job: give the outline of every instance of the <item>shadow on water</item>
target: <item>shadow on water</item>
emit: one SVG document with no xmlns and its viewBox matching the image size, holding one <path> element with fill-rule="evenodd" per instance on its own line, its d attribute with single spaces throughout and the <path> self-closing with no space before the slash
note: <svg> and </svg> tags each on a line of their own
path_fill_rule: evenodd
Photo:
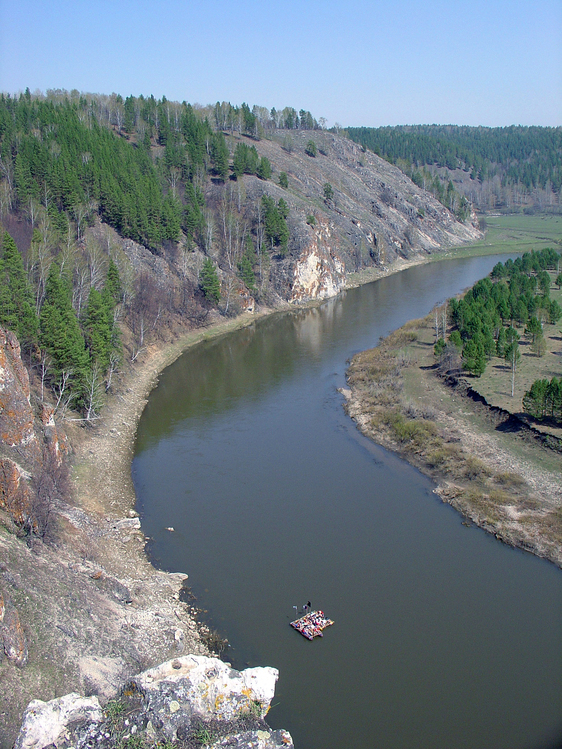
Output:
<svg viewBox="0 0 562 749">
<path fill-rule="evenodd" d="M 315 309 L 273 316 L 245 329 L 193 349 L 163 373 L 139 425 L 133 473 L 144 532 L 153 539 L 151 550 L 163 568 L 189 573 L 190 585 L 212 623 L 232 643 L 225 656 L 234 666 L 273 665 L 281 670 L 270 724 L 289 729 L 301 749 L 377 746 L 388 748 L 553 749 L 561 728 L 562 680 L 562 575 L 553 565 L 501 544 L 493 536 L 461 524 L 461 517 L 437 499 L 430 481 L 402 460 L 364 439 L 344 413 L 338 388 L 345 384 L 346 360 L 408 320 L 417 317 L 487 273 L 499 259 L 489 256 L 422 266 L 351 291 Z M 288 626 L 295 608 L 309 600 L 336 622 L 311 643 Z"/>
</svg>

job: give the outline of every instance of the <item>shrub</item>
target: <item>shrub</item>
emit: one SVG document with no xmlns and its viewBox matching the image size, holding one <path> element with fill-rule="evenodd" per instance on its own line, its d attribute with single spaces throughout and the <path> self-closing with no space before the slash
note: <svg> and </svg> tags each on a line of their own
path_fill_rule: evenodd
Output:
<svg viewBox="0 0 562 749">
<path fill-rule="evenodd" d="M 316 157 L 317 155 L 317 147 L 314 141 L 313 140 L 309 140 L 305 148 L 305 152 L 308 156 L 312 157 Z"/>
</svg>

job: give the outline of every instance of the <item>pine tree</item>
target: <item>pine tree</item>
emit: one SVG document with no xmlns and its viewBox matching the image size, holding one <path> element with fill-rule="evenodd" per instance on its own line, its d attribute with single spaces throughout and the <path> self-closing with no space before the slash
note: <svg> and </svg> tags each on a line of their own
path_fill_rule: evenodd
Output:
<svg viewBox="0 0 562 749">
<path fill-rule="evenodd" d="M 289 231 L 285 220 L 289 210 L 286 202 L 281 198 L 277 206 L 272 198 L 264 195 L 262 198 L 262 203 L 264 210 L 264 224 L 266 236 L 271 245 L 272 250 L 275 247 L 280 255 L 285 255 L 288 247 Z"/>
<path fill-rule="evenodd" d="M 2 250 L 0 260 L 0 324 L 15 332 L 23 348 L 29 351 L 38 340 L 38 321 L 34 304 L 33 294 L 24 269 L 22 258 L 11 236 L 5 231 L 2 240 Z"/>
<path fill-rule="evenodd" d="M 266 157 L 261 157 L 256 170 L 256 174 L 260 179 L 265 180 L 270 179 L 272 172 L 271 165 L 269 161 Z"/>
<path fill-rule="evenodd" d="M 253 267 L 255 258 L 255 254 L 250 235 L 248 235 L 248 244 L 247 248 L 238 264 L 238 268 L 242 279 L 248 290 L 254 293 L 255 291 L 255 275 Z"/>
<path fill-rule="evenodd" d="M 112 302 L 112 308 L 122 300 L 122 288 L 118 268 L 113 260 L 111 258 L 108 269 L 104 289 L 104 295 L 108 295 Z"/>
<path fill-rule="evenodd" d="M 108 369 L 112 346 L 112 322 L 111 309 L 104 300 L 101 293 L 92 286 L 89 295 L 84 322 L 84 331 L 86 344 L 92 364 L 97 364 L 102 374 Z"/>
<path fill-rule="evenodd" d="M 70 284 L 61 274 L 57 263 L 52 263 L 47 282 L 45 299 L 40 315 L 40 344 L 50 358 L 50 374 L 54 383 L 60 382 L 63 375 L 68 378 L 73 390 L 73 398 L 79 399 L 86 374 L 89 367 L 89 359 L 84 340 L 71 300 Z"/>
<path fill-rule="evenodd" d="M 215 132 L 212 138 L 211 145 L 211 159 L 215 175 L 224 180 L 228 176 L 229 157 L 229 153 L 224 136 L 222 132 Z"/>
<path fill-rule="evenodd" d="M 214 304 L 218 304 L 220 297 L 220 282 L 217 271 L 210 258 L 205 258 L 200 275 L 200 284 L 206 298 Z"/>
<path fill-rule="evenodd" d="M 305 152 L 308 156 L 313 157 L 313 158 L 317 156 L 317 148 L 316 144 L 313 140 L 309 140 L 305 148 Z"/>
</svg>

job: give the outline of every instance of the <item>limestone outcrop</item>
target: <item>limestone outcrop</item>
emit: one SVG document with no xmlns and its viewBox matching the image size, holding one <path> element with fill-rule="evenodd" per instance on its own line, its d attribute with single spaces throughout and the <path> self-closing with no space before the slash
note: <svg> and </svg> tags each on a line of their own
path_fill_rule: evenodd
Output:
<svg viewBox="0 0 562 749">
<path fill-rule="evenodd" d="M 71 693 L 62 697 L 46 702 L 39 700 L 33 700 L 26 709 L 21 730 L 13 749 L 43 749 L 43 747 L 68 745 L 72 735 L 85 729 L 90 730 L 93 726 L 102 724 L 103 718 L 103 713 L 97 697 L 87 698 L 82 697 L 76 693 Z"/>
<path fill-rule="evenodd" d="M 217 718 L 231 722 L 249 713 L 259 718 L 265 717 L 274 694 L 275 684 L 278 678 L 278 670 L 268 667 L 248 668 L 240 673 L 218 659 L 202 656 L 189 655 L 166 662 L 135 677 L 131 683 L 143 696 L 148 711 L 157 721 L 161 721 L 167 734 L 172 735 L 175 729 L 193 714 L 205 719 Z"/>
<path fill-rule="evenodd" d="M 14 749 L 34 749 L 97 746 L 103 748 L 122 744 L 134 736 L 141 742 L 153 745 L 169 741 L 196 742 L 209 748 L 227 746 L 231 749 L 274 749 L 278 747 L 293 748 L 292 738 L 287 731 L 270 729 L 263 720 L 273 698 L 278 672 L 272 668 L 250 668 L 240 672 L 218 659 L 204 656 L 187 655 L 165 662 L 134 677 L 123 689 L 119 698 L 102 707 L 97 697 L 85 698 L 75 692 L 49 701 L 33 700 L 27 707 Z"/>
</svg>

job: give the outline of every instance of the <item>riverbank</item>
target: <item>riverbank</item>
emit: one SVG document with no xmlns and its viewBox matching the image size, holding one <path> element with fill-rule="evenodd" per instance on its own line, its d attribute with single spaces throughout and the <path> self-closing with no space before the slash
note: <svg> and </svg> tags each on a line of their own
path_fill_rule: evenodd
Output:
<svg viewBox="0 0 562 749">
<path fill-rule="evenodd" d="M 544 448 L 531 434 L 498 430 L 498 416 L 485 406 L 467 397 L 467 386 L 453 387 L 439 377 L 433 365 L 433 314 L 422 320 L 412 321 L 383 340 L 377 348 L 359 353 L 353 358 L 348 371 L 349 389 L 344 390 L 347 411 L 362 432 L 372 440 L 400 454 L 437 483 L 436 493 L 465 516 L 464 524 L 477 524 L 508 544 L 522 548 L 562 566 L 562 478 L 560 474 L 560 454 Z"/>
<path fill-rule="evenodd" d="M 0 749 L 11 749 L 19 728 L 23 711 L 31 699 L 50 700 L 73 691 L 99 695 L 102 703 L 114 697 L 132 675 L 155 664 L 186 654 L 206 655 L 222 646 L 215 633 L 197 619 L 197 610 L 190 596 L 188 573 L 158 571 L 146 557 L 145 540 L 135 508 L 135 495 L 131 477 L 131 461 L 138 420 L 160 372 L 186 349 L 200 341 L 255 322 L 256 315 L 244 315 L 235 320 L 221 321 L 207 328 L 188 332 L 174 340 L 147 346 L 121 376 L 114 392 L 109 396 L 99 418 L 90 426 L 70 420 L 62 422 L 71 446 L 71 500 L 53 506 L 49 523 L 49 543 L 21 538 L 5 519 L 0 525 L 0 623 L 22 648 L 22 669 L 6 658 L 0 658 Z"/>
</svg>

